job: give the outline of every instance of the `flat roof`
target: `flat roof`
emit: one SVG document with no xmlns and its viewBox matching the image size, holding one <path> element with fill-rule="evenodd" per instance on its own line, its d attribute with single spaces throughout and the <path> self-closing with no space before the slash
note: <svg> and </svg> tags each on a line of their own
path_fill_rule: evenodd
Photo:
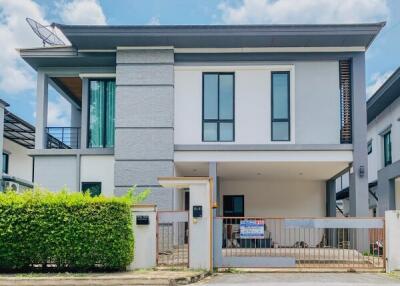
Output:
<svg viewBox="0 0 400 286">
<path fill-rule="evenodd" d="M 382 85 L 374 94 L 374 95 L 369 98 L 367 102 L 367 119 L 368 125 L 372 121 L 391 104 L 400 96 L 400 66 Z"/>
<path fill-rule="evenodd" d="M 384 27 L 385 22 L 378 23 L 346 24 L 302 25 L 156 25 L 116 25 L 112 26 L 96 25 L 69 25 L 54 23 L 77 49 L 114 49 L 120 46 L 172 46 L 176 48 L 221 48 L 262 47 L 361 47 L 368 48 L 379 32 Z"/>
</svg>

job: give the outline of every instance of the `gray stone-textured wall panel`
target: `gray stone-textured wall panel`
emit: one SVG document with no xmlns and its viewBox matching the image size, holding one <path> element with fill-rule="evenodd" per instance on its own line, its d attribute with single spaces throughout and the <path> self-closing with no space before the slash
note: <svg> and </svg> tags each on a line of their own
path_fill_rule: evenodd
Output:
<svg viewBox="0 0 400 286">
<path fill-rule="evenodd" d="M 157 209 L 163 211 L 168 210 L 172 210 L 173 206 L 173 189 L 168 188 L 156 187 L 150 187 L 151 192 L 148 198 L 144 201 L 141 203 L 148 204 L 153 204 L 157 205 Z M 128 189 L 127 187 L 117 187 L 115 191 L 115 196 L 120 196 L 125 195 Z M 135 188 L 139 192 L 143 191 L 143 190 L 147 188 L 140 187 Z"/>
<path fill-rule="evenodd" d="M 154 49 L 150 50 L 120 50 L 117 52 L 117 56 L 116 60 L 117 64 L 141 63 L 174 63 L 174 57 L 173 50 L 158 50 Z"/>
<path fill-rule="evenodd" d="M 116 96 L 116 127 L 173 127 L 174 93 L 173 86 L 118 86 Z"/>
<path fill-rule="evenodd" d="M 174 79 L 174 74 L 173 65 L 153 64 L 149 65 L 144 64 L 138 65 L 127 65 L 117 65 L 116 72 L 117 75 L 116 80 L 116 85 L 173 85 Z"/>
<path fill-rule="evenodd" d="M 61 188 L 66 187 L 72 191 L 76 191 L 77 185 L 77 162 L 76 156 L 35 156 L 34 167 L 34 178 L 35 184 L 48 189 L 52 191 L 59 191 Z"/>
<path fill-rule="evenodd" d="M 115 150 L 115 159 L 117 160 L 121 159 L 128 160 L 130 159 L 135 160 L 157 160 L 173 159 L 173 128 L 154 128 L 150 129 L 140 128 L 136 129 L 126 128 L 121 129 L 116 129 L 116 144 L 120 147 Z"/>
<path fill-rule="evenodd" d="M 172 210 L 173 194 L 171 190 L 158 187 L 158 176 L 172 176 L 174 172 L 173 155 L 173 142 L 174 84 L 174 53 L 172 49 L 136 49 L 134 50 L 117 50 L 116 85 L 116 123 L 114 183 L 115 187 L 115 194 L 119 195 L 125 192 L 129 186 L 135 185 L 142 186 L 152 186 L 152 193 L 146 202 L 158 204 L 159 209 Z"/>
<path fill-rule="evenodd" d="M 159 185 L 157 178 L 161 176 L 173 176 L 174 165 L 172 161 L 120 161 L 116 160 L 115 165 L 115 187 L 121 186 L 144 185 Z"/>
</svg>

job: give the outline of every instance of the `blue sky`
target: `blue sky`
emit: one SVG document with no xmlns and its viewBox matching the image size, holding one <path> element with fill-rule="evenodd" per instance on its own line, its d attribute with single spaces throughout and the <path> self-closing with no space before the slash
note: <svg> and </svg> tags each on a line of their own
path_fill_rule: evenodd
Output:
<svg viewBox="0 0 400 286">
<path fill-rule="evenodd" d="M 57 0 L 53 1 L 43 0 L 0 0 L 0 37 L 5 44 L 0 60 L 0 97 L 10 103 L 10 110 L 30 122 L 34 123 L 35 113 L 35 93 L 36 83 L 35 74 L 18 56 L 14 48 L 40 46 L 40 42 L 35 37 L 25 22 L 25 17 L 31 17 L 43 23 L 57 22 L 83 24 L 156 24 L 243 24 L 316 23 L 351 23 L 387 21 L 386 26 L 366 54 L 367 66 L 367 95 L 371 95 L 400 64 L 400 0 L 236 0 Z M 67 124 L 69 115 L 68 104 L 51 90 L 49 109 L 49 120 L 51 125 Z"/>
</svg>

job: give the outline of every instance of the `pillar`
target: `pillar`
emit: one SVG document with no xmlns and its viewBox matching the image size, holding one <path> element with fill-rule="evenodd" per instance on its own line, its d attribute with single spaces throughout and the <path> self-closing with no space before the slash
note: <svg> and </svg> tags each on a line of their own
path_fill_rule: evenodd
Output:
<svg viewBox="0 0 400 286">
<path fill-rule="evenodd" d="M 4 120 L 5 108 L 10 105 L 6 102 L 0 99 L 0 123 L 1 121 L 0 128 L 0 145 L 1 155 L 2 155 L 4 142 Z M 2 191 L 4 186 L 3 185 L 3 167 L 2 169 L 3 163 L 3 157 L 4 156 L 0 156 L 0 160 L 1 172 L 2 175 L 0 179 L 1 179 L 0 186 L 0 191 Z"/>
<path fill-rule="evenodd" d="M 36 117 L 35 140 L 35 149 L 46 149 L 47 141 L 47 133 L 46 129 L 47 125 L 48 101 L 48 77 L 43 71 L 38 71 L 37 76 L 37 89 L 36 112 Z"/>
<path fill-rule="evenodd" d="M 173 118 L 174 106 L 174 49 L 163 47 L 150 49 L 130 47 L 117 49 L 116 80 L 115 125 L 115 157 L 114 182 L 116 195 L 124 194 L 129 187 L 136 184 L 139 191 L 145 188 L 151 188 L 152 192 L 145 202 L 157 204 L 158 210 L 173 210 L 174 190 L 160 188 L 156 177 L 174 175 L 174 126 Z"/>
<path fill-rule="evenodd" d="M 366 102 L 365 79 L 365 53 L 358 53 L 353 57 L 352 66 L 352 131 L 353 153 L 353 172 L 350 176 L 349 198 L 350 200 L 350 216 L 356 217 L 357 216 L 368 216 L 369 209 L 368 196 L 368 172 L 367 137 Z"/>
</svg>

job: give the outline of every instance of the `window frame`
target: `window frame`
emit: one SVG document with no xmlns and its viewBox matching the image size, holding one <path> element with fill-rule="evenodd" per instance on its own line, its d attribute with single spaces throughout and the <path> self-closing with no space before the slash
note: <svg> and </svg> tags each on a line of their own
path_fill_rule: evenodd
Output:
<svg viewBox="0 0 400 286">
<path fill-rule="evenodd" d="M 81 184 L 81 192 L 84 193 L 89 189 L 90 190 L 90 188 L 87 188 L 86 191 L 83 187 L 83 184 L 89 184 L 93 185 L 98 184 L 100 187 L 100 194 L 98 194 L 99 197 L 102 193 L 102 182 L 100 181 L 82 181 Z M 93 198 L 94 197 L 91 192 L 90 193 L 90 194 Z"/>
<path fill-rule="evenodd" d="M 388 131 L 383 134 L 382 133 L 383 141 L 383 161 L 384 167 L 388 166 L 388 165 L 392 164 L 392 145 L 391 134 L 391 130 L 388 130 Z M 386 138 L 389 138 L 389 156 L 390 156 L 389 160 L 386 160 L 386 150 L 387 152 L 386 145 Z"/>
<path fill-rule="evenodd" d="M 238 218 L 246 216 L 245 215 L 245 202 L 244 195 L 223 195 L 223 207 L 222 212 L 223 210 L 223 216 L 226 217 L 238 217 Z M 243 212 L 238 216 L 234 216 L 230 215 L 230 216 L 225 215 L 225 198 L 241 198 L 243 203 Z"/>
<path fill-rule="evenodd" d="M 110 147 L 106 147 L 107 133 L 107 119 L 105 115 L 102 119 L 102 124 L 104 128 L 104 130 L 102 138 L 101 146 L 95 147 L 91 147 L 90 144 L 90 109 L 91 91 L 90 93 L 91 82 L 96 81 L 100 82 L 104 82 L 104 93 L 106 97 L 107 95 L 108 88 L 107 86 L 107 82 L 114 81 L 116 84 L 116 79 L 114 78 L 92 78 L 88 79 L 88 89 L 87 120 L 87 142 L 86 147 L 90 149 L 95 149 L 114 148 L 115 146 L 115 137 L 114 140 L 114 146 Z M 107 113 L 107 104 L 104 104 L 104 109 L 103 111 L 106 116 Z M 115 135 L 115 127 L 114 129 L 114 137 Z M 105 97 L 104 102 L 106 102 L 106 98 Z M 114 108 L 115 106 L 115 101 L 114 103 Z"/>
<path fill-rule="evenodd" d="M 2 171 L 4 174 L 8 174 L 9 172 L 9 153 L 5 152 L 2 153 L 3 158 L 3 162 Z M 3 167 L 5 163 L 5 169 L 4 171 Z"/>
<path fill-rule="evenodd" d="M 373 141 L 372 139 L 368 141 L 367 144 L 367 154 L 370 155 L 373 151 L 373 147 L 372 143 Z"/>
<path fill-rule="evenodd" d="M 202 130 L 202 142 L 235 142 L 235 72 L 202 72 Z M 217 99 L 218 105 L 217 107 L 218 119 L 205 119 L 205 104 L 204 95 L 205 87 L 204 89 L 205 79 L 204 81 L 206 75 L 218 75 L 218 88 L 217 86 L 218 92 Z M 220 115 L 220 82 L 219 75 L 232 75 L 233 79 L 233 85 L 232 89 L 233 93 L 232 104 L 232 119 L 219 119 Z M 217 123 L 217 140 L 205 140 L 204 135 L 204 123 Z M 232 133 L 232 140 L 220 140 L 220 123 L 231 123 L 233 128 Z"/>
<path fill-rule="evenodd" d="M 270 129 L 271 142 L 291 142 L 291 105 L 290 107 L 291 101 L 291 71 L 271 71 L 271 104 L 270 125 Z M 274 98 L 273 94 L 274 90 L 273 78 L 274 74 L 287 74 L 288 76 L 288 84 L 287 89 L 288 93 L 287 98 L 287 110 L 288 118 L 286 119 L 274 119 Z M 283 122 L 288 123 L 288 139 L 286 140 L 275 140 L 273 136 L 274 126 L 273 128 L 275 122 Z"/>
</svg>

